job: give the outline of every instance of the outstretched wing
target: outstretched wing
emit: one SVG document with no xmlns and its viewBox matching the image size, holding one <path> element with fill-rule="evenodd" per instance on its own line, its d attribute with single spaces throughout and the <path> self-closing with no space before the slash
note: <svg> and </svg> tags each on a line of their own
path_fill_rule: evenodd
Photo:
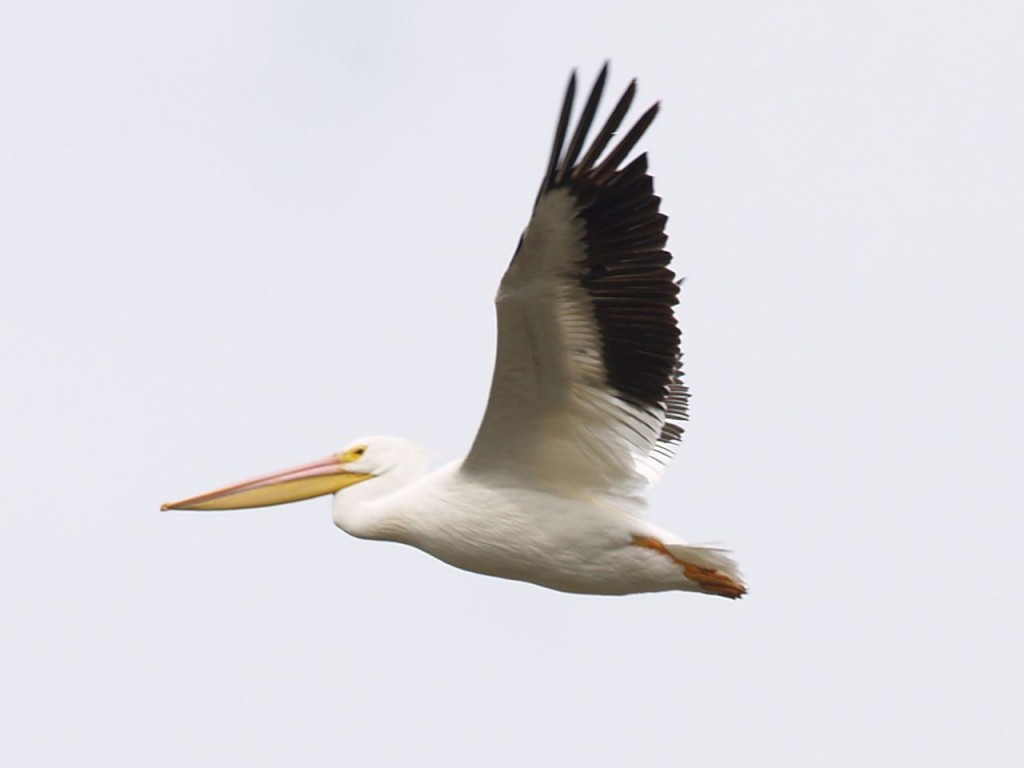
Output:
<svg viewBox="0 0 1024 768">
<path fill-rule="evenodd" d="M 502 475 L 550 488 L 578 488 L 633 496 L 659 473 L 683 431 L 680 422 L 686 418 L 687 391 L 681 382 L 679 335 L 674 313 L 679 288 L 666 250 L 665 215 L 661 214 L 644 153 L 625 165 L 626 158 L 654 119 L 659 105 L 651 106 L 616 145 L 605 154 L 636 92 L 633 80 L 589 146 L 583 151 L 607 77 L 607 63 L 592 89 L 572 136 L 566 144 L 576 85 L 575 72 L 569 81 L 547 169 L 529 222 L 497 294 L 498 336 L 496 363 L 487 410 L 463 471 Z"/>
</svg>

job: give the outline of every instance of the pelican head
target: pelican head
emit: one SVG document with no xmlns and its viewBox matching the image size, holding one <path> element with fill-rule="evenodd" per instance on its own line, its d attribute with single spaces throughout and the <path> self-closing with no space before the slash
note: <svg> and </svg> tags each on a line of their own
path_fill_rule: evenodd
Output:
<svg viewBox="0 0 1024 768">
<path fill-rule="evenodd" d="M 426 468 L 426 452 L 412 441 L 402 438 L 382 436 L 371 436 L 357 439 L 340 451 L 325 458 L 285 470 L 271 473 L 176 502 L 163 504 L 161 510 L 226 510 L 261 507 L 289 503 L 338 492 L 344 489 L 369 480 L 386 476 L 403 484 L 421 475 Z"/>
</svg>

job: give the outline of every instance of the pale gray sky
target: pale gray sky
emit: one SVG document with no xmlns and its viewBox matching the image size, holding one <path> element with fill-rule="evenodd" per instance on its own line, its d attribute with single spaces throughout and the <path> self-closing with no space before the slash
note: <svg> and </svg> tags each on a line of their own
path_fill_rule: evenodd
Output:
<svg viewBox="0 0 1024 768">
<path fill-rule="evenodd" d="M 0 763 L 19 766 L 550 765 L 1019 766 L 1023 751 L 1024 415 L 1023 405 L 1024 106 L 1024 13 L 1016 3 L 596 3 L 457 3 L 203 2 L 23 2 L 0 10 L 0 249 L 5 267 L 0 287 L 0 580 L 3 604 Z M 638 77 L 641 105 L 660 98 L 664 106 L 646 141 L 684 286 L 681 316 L 693 409 L 686 441 L 652 500 L 652 517 L 691 539 L 726 541 L 743 564 L 752 592 L 740 602 L 684 594 L 588 599 L 458 572 L 408 548 L 357 541 L 332 528 L 328 501 L 235 514 L 158 514 L 160 502 L 329 453 L 360 433 L 406 434 L 449 461 L 468 447 L 483 407 L 493 355 L 493 293 L 533 201 L 568 71 L 577 65 L 587 86 L 604 58 L 612 59 L 612 92 Z"/>
</svg>

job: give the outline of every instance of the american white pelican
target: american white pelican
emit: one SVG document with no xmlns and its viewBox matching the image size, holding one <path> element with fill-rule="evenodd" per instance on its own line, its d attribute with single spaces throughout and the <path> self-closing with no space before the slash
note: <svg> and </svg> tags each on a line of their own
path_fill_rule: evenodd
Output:
<svg viewBox="0 0 1024 768">
<path fill-rule="evenodd" d="M 688 589 L 737 599 L 747 591 L 734 561 L 719 547 L 688 544 L 644 519 L 643 488 L 660 474 L 680 437 L 689 394 L 681 382 L 679 334 L 673 310 L 679 291 L 666 249 L 665 223 L 644 154 L 625 161 L 657 114 L 658 104 L 651 106 L 611 150 L 605 153 L 635 95 L 633 80 L 589 146 L 585 145 L 607 77 L 604 65 L 570 137 L 568 132 L 576 85 L 575 72 L 569 81 L 552 149 L 532 214 L 497 293 L 498 338 L 496 362 L 487 410 L 468 456 L 428 475 L 425 451 L 408 439 L 365 436 L 325 459 L 166 505 L 162 509 L 220 510 L 274 505 L 334 493 L 333 522 L 352 536 L 410 544 L 458 568 L 576 593 L 613 594 Z"/>
</svg>

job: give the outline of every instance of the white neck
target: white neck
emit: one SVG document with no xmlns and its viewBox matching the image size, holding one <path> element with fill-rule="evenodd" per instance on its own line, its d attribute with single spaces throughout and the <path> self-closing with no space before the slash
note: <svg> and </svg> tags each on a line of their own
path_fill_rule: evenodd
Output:
<svg viewBox="0 0 1024 768">
<path fill-rule="evenodd" d="M 403 461 L 383 471 L 374 477 L 336 493 L 333 500 L 333 518 L 335 525 L 351 535 L 361 538 L 399 541 L 403 540 L 406 527 L 406 505 L 402 504 L 399 492 L 426 474 L 427 460 L 425 452 L 418 456 L 404 456 Z"/>
</svg>

